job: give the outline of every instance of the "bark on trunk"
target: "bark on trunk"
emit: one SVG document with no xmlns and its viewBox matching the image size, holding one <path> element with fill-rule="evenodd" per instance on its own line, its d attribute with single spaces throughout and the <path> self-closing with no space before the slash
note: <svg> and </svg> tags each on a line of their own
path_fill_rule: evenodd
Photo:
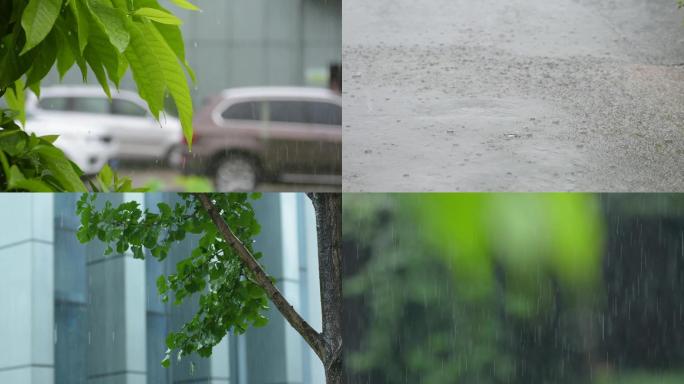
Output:
<svg viewBox="0 0 684 384">
<path fill-rule="evenodd" d="M 323 360 L 327 384 L 339 384 L 343 383 L 342 370 L 343 366 L 342 315 L 342 283 L 341 278 L 342 274 L 341 245 L 341 215 L 342 203 L 340 194 L 331 194 L 315 193 L 309 195 L 313 203 L 316 214 L 318 245 L 319 272 L 323 326 L 322 334 L 325 346 L 325 356 Z"/>
</svg>

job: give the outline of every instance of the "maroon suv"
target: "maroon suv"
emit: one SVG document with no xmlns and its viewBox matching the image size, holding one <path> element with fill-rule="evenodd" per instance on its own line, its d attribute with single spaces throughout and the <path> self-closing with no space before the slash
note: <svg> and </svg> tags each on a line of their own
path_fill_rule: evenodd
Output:
<svg viewBox="0 0 684 384">
<path fill-rule="evenodd" d="M 208 103 L 196 116 L 194 123 L 194 140 L 192 153 L 185 153 L 181 164 L 186 173 L 207 175 L 214 178 L 218 191 L 251 191 L 259 181 L 272 181 L 306 183 L 341 183 L 342 108 L 340 96 L 326 89 L 295 87 L 253 87 L 229 89 L 209 99 Z"/>
</svg>

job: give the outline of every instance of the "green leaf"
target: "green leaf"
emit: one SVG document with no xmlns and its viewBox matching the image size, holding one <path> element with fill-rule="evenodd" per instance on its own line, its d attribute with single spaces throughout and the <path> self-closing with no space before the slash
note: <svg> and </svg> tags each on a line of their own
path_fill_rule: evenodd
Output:
<svg viewBox="0 0 684 384">
<path fill-rule="evenodd" d="M 16 164 L 11 166 L 8 178 L 8 185 L 6 189 L 16 191 L 39 192 L 53 192 L 53 188 L 48 185 L 39 179 L 34 178 L 32 179 L 26 179 L 25 177 Z"/>
<path fill-rule="evenodd" d="M 124 52 L 128 45 L 130 40 L 130 36 L 125 26 L 126 22 L 126 15 L 122 10 L 113 8 L 105 3 L 101 0 L 91 0 L 89 3 L 91 12 L 100 28 L 106 33 L 111 43 L 120 53 Z"/>
<path fill-rule="evenodd" d="M 188 62 L 185 56 L 185 47 L 181 31 L 179 27 L 174 25 L 169 25 L 159 24 L 155 26 L 159 31 L 178 58 L 183 64 L 193 83 L 196 83 L 196 77 L 194 72 Z"/>
<path fill-rule="evenodd" d="M 107 163 L 106 163 L 100 172 L 97 177 L 104 185 L 108 187 L 108 186 L 112 185 L 113 176 L 113 172 Z"/>
<path fill-rule="evenodd" d="M 145 32 L 145 36 L 149 39 L 151 48 L 154 56 L 158 59 L 158 66 L 170 93 L 176 105 L 184 134 L 190 150 L 192 147 L 192 141 L 193 131 L 192 124 L 193 106 L 187 79 L 173 51 L 166 42 L 160 32 L 150 23 L 145 23 L 140 26 Z"/>
<path fill-rule="evenodd" d="M 268 323 L 268 319 L 265 317 L 261 315 L 258 315 L 256 319 L 252 323 L 255 328 L 258 328 L 266 326 Z"/>
<path fill-rule="evenodd" d="M 34 178 L 30 179 L 26 179 L 15 183 L 9 189 L 21 190 L 29 192 L 34 192 L 38 193 L 45 192 L 49 193 L 50 192 L 54 192 L 54 188 L 53 188 L 44 182 L 39 179 Z"/>
<path fill-rule="evenodd" d="M 22 55 L 36 46 L 46 37 L 51 30 L 60 12 L 62 4 L 62 0 L 30 0 L 22 15 L 21 24 L 26 34 L 26 42 L 23 49 L 19 55 Z"/>
<path fill-rule="evenodd" d="M 107 96 L 111 101 L 111 94 L 104 68 L 103 64 L 100 60 L 100 56 L 96 53 L 94 53 L 92 49 L 93 45 L 89 45 L 84 52 L 84 57 L 90 66 L 94 73 L 97 79 Z"/>
<path fill-rule="evenodd" d="M 73 165 L 66 157 L 62 151 L 53 146 L 43 145 L 39 145 L 34 148 L 35 153 L 38 155 L 50 176 L 54 177 L 66 191 L 81 192 L 85 192 L 87 191 L 77 172 L 74 169 Z"/>
<path fill-rule="evenodd" d="M 73 66 L 75 62 L 75 58 L 72 52 L 71 48 L 67 39 L 64 35 L 60 29 L 57 35 L 57 66 L 59 75 L 61 81 L 69 69 Z"/>
<path fill-rule="evenodd" d="M 150 43 L 139 27 L 142 23 L 129 22 L 129 31 L 131 35 L 131 40 L 128 48 L 124 53 L 130 65 L 134 81 L 136 82 L 140 96 L 147 102 L 153 116 L 157 119 L 159 118 L 159 113 L 163 108 L 163 102 L 165 90 L 164 78 L 159 68 L 159 61 L 151 52 L 151 48 Z"/>
<path fill-rule="evenodd" d="M 77 28 L 76 24 L 79 20 L 70 12 L 65 12 L 65 17 L 58 20 L 55 27 L 59 32 L 61 36 L 68 46 L 75 62 L 81 71 L 83 82 L 87 82 L 87 67 L 86 62 L 82 55 L 82 51 L 80 47 L 80 40 L 82 35 L 76 30 Z M 63 70 L 66 72 L 70 66 L 69 66 Z M 72 3 L 77 0 L 71 0 Z"/>
<path fill-rule="evenodd" d="M 134 12 L 134 15 L 144 17 L 148 19 L 162 24 L 175 25 L 182 25 L 182 20 L 175 16 L 171 14 L 158 9 L 144 7 L 139 9 Z"/>
<path fill-rule="evenodd" d="M 13 88 L 8 89 L 6 94 L 4 96 L 9 108 L 14 109 L 18 113 L 16 117 L 24 126 L 26 118 L 25 109 L 25 101 L 24 86 L 23 81 L 20 79 L 15 82 L 15 83 Z"/>
<path fill-rule="evenodd" d="M 167 283 L 166 276 L 162 275 L 157 279 L 156 283 L 158 290 L 159 294 L 164 294 L 168 291 L 168 287 Z"/>
<path fill-rule="evenodd" d="M 32 92 L 33 91 L 36 96 L 36 97 L 40 98 L 41 90 L 40 85 L 41 87 L 41 80 L 38 80 L 29 85 L 28 86 L 29 90 L 30 88 Z"/>
<path fill-rule="evenodd" d="M 12 85 L 17 80 L 22 77 L 32 64 L 33 53 L 31 52 L 22 56 L 17 56 L 17 41 L 14 34 L 9 34 L 0 40 L 0 90 Z"/>
<path fill-rule="evenodd" d="M 98 71 L 95 67 L 104 67 L 113 83 L 118 85 L 123 74 L 119 67 L 122 61 L 117 47 L 113 45 L 112 39 L 108 34 L 107 29 L 93 12 L 88 12 L 87 17 L 91 24 L 87 49 L 84 51 L 84 55 L 95 72 L 96 76 L 106 93 L 109 87 L 105 85 L 106 79 L 102 71 Z M 126 45 L 128 45 L 128 34 L 126 31 Z"/>
<path fill-rule="evenodd" d="M 59 135 L 46 135 L 44 136 L 40 136 L 40 139 L 44 140 L 47 142 L 52 144 L 53 143 L 59 138 Z"/>
<path fill-rule="evenodd" d="M 15 110 L 6 110 L 0 109 L 0 125 L 4 125 L 7 123 L 13 122 L 17 117 L 19 114 L 19 112 Z"/>
<path fill-rule="evenodd" d="M 74 17 L 77 28 L 77 36 L 79 51 L 82 54 L 89 40 L 89 29 L 90 31 L 89 19 L 87 11 L 87 5 L 82 3 L 81 0 L 69 0 L 69 6 L 72 12 L 71 13 Z"/>
<path fill-rule="evenodd" d="M 195 11 L 200 10 L 200 8 L 186 0 L 171 0 L 171 2 L 180 7 L 188 10 L 192 10 Z"/>
<path fill-rule="evenodd" d="M 56 36 L 59 32 L 55 32 L 49 34 L 41 44 L 37 47 L 32 67 L 28 73 L 26 83 L 29 87 L 41 81 L 46 76 L 53 66 L 57 57 L 57 40 Z"/>
</svg>

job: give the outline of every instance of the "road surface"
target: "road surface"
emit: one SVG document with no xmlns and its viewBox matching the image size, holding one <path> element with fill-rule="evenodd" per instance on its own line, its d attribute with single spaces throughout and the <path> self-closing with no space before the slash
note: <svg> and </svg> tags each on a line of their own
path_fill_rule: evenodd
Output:
<svg viewBox="0 0 684 384">
<path fill-rule="evenodd" d="M 343 7 L 344 116 L 343 191 L 684 191 L 684 12 L 676 9 L 676 0 L 344 0 Z"/>
</svg>

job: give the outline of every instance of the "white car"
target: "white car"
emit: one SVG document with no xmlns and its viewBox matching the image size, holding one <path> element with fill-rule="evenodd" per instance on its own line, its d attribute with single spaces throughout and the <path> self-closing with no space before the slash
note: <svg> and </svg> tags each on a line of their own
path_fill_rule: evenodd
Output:
<svg viewBox="0 0 684 384">
<path fill-rule="evenodd" d="M 29 94 L 26 104 L 27 117 L 26 130 L 41 135 L 59 135 L 60 137 L 55 143 L 65 154 L 88 174 L 97 173 L 106 162 L 113 159 L 143 161 L 177 162 L 182 141 L 182 129 L 178 118 L 163 115 L 159 122 L 153 118 L 144 101 L 134 92 L 113 90 L 111 103 L 102 89 L 94 86 L 58 86 L 42 88 L 39 100 L 34 94 Z"/>
</svg>

